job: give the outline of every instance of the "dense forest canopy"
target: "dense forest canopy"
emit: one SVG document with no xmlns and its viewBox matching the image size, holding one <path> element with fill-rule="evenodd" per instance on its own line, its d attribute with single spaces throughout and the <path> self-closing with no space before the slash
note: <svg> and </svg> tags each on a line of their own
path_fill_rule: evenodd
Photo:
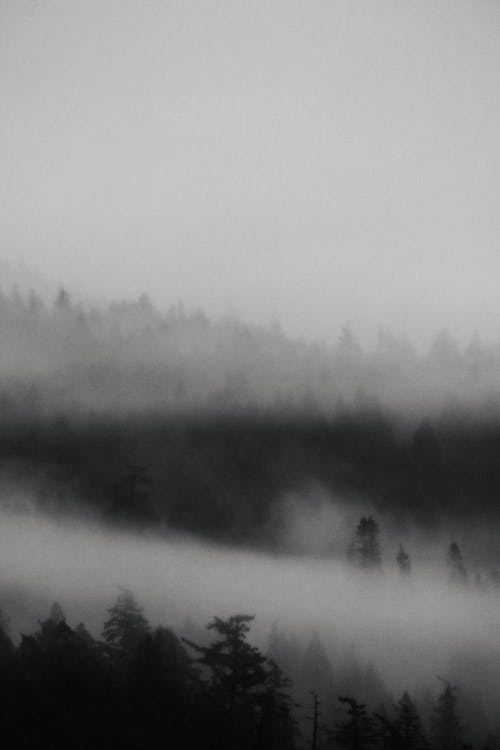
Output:
<svg viewBox="0 0 500 750">
<path fill-rule="evenodd" d="M 498 518 L 500 490 L 500 422 L 497 418 L 500 348 L 483 348 L 477 341 L 462 351 L 447 334 L 441 334 L 427 353 L 419 355 L 408 344 L 387 334 L 381 337 L 376 351 L 364 352 L 347 328 L 335 348 L 292 341 L 279 330 L 247 326 L 235 320 L 211 321 L 201 313 L 188 313 L 179 305 L 163 316 L 144 295 L 136 302 L 111 304 L 107 309 L 85 309 L 62 288 L 49 306 L 33 293 L 26 297 L 14 292 L 0 297 L 0 426 L 1 477 L 8 488 L 21 483 L 44 509 L 66 510 L 73 503 L 109 521 L 149 527 L 180 529 L 223 541 L 280 547 L 289 495 L 298 493 L 308 505 L 318 489 L 333 503 L 354 503 L 399 522 L 411 521 L 427 527 L 451 520 Z"/>
<path fill-rule="evenodd" d="M 393 696 L 374 666 L 360 662 L 352 655 L 332 654 L 316 635 L 304 643 L 274 625 L 262 648 L 253 643 L 253 614 L 236 614 L 212 618 L 204 630 L 194 622 L 186 623 L 179 634 L 163 624 L 152 625 L 131 591 L 123 589 L 107 611 L 99 634 L 92 633 L 83 622 L 72 626 L 58 601 L 52 604 L 49 615 L 34 630 L 11 639 L 5 615 L 0 620 L 0 696 L 4 710 L 2 729 L 4 747 L 29 748 L 36 744 L 55 748 L 162 748 L 168 746 L 197 750 L 320 750 L 472 750 L 497 750 L 499 746 L 498 718 L 493 711 L 485 711 L 483 698 L 465 681 L 459 685 L 443 677 L 430 686 Z M 400 676 L 412 683 L 409 672 Z"/>
</svg>

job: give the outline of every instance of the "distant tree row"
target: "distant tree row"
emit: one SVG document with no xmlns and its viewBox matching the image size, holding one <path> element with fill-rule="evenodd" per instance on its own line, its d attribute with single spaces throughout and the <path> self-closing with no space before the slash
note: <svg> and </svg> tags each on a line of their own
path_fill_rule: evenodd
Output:
<svg viewBox="0 0 500 750">
<path fill-rule="evenodd" d="M 488 415 L 500 395 L 497 374 L 500 363 L 500 344 L 485 346 L 476 338 L 464 349 L 445 330 L 436 336 L 426 353 L 419 353 L 406 338 L 381 331 L 373 351 L 364 351 L 349 325 L 331 334 L 332 346 L 290 339 L 277 324 L 268 328 L 243 323 L 228 317 L 214 322 L 200 311 L 188 312 L 181 303 L 173 304 L 168 311 L 160 312 L 145 293 L 133 301 L 115 302 L 104 308 L 92 308 L 74 302 L 70 293 L 62 287 L 49 304 L 35 292 L 0 294 L 0 334 L 8 346 L 12 364 L 22 366 L 24 380 L 30 371 L 37 372 L 40 397 L 52 410 L 68 406 L 65 396 L 67 389 L 75 393 L 75 385 L 89 379 L 95 392 L 79 395 L 80 406 L 101 407 L 104 401 L 122 409 L 133 394 L 143 408 L 160 405 L 166 411 L 203 406 L 207 409 L 250 408 L 290 409 L 328 414 L 340 403 L 362 407 L 375 404 L 403 414 L 410 409 L 428 413 L 455 403 L 483 408 Z M 65 388 L 50 389 L 51 380 L 62 377 Z M 146 378 L 149 388 L 140 388 Z"/>
<path fill-rule="evenodd" d="M 379 539 L 380 531 L 377 521 L 371 516 L 363 516 L 357 525 L 351 542 L 348 548 L 348 560 L 357 567 L 365 571 L 381 569 L 382 559 L 381 547 Z M 446 560 L 448 571 L 448 578 L 450 585 L 463 586 L 468 583 L 469 577 L 458 542 L 452 541 L 449 545 Z M 500 574 L 496 568 L 492 568 L 483 573 L 477 572 L 474 581 L 475 586 L 479 588 L 500 588 Z M 403 576 L 409 576 L 412 571 L 412 563 L 411 558 L 404 546 L 400 544 L 395 559 L 399 570 Z"/>
</svg>

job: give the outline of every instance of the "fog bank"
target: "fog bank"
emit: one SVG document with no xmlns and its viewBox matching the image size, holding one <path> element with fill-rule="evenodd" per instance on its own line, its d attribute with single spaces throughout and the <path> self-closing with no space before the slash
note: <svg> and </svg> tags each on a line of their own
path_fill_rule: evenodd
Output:
<svg viewBox="0 0 500 750">
<path fill-rule="evenodd" d="M 408 581 L 387 566 L 383 573 L 363 573 L 338 560 L 267 556 L 210 546 L 180 536 L 164 540 L 104 531 L 89 526 L 49 521 L 33 515 L 16 515 L 3 512 L 0 527 L 0 583 L 3 607 L 10 617 L 13 632 L 32 630 L 54 600 L 62 603 L 71 622 L 83 620 L 98 634 L 108 608 L 123 585 L 135 592 L 152 623 L 167 623 L 182 631 L 188 617 L 201 625 L 213 618 L 246 611 L 257 615 L 253 636 L 265 646 L 274 622 L 287 633 L 306 639 L 317 633 L 332 655 L 353 650 L 357 658 L 378 668 L 391 690 L 420 689 L 424 683 L 432 685 L 437 674 L 482 689 L 492 709 L 490 688 L 498 677 L 500 602 L 499 592 L 449 588 L 444 566 L 420 563 Z"/>
</svg>

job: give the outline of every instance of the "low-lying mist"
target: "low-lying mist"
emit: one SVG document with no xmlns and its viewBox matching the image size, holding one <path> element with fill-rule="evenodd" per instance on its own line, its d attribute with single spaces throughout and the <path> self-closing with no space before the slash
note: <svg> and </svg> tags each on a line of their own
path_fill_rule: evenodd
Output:
<svg viewBox="0 0 500 750">
<path fill-rule="evenodd" d="M 182 634 L 193 622 L 202 627 L 215 615 L 224 616 L 243 612 L 257 615 L 251 637 L 264 648 L 268 648 L 272 624 L 304 645 L 316 634 L 329 654 L 334 675 L 340 661 L 350 655 L 379 671 L 389 691 L 397 696 L 405 689 L 421 691 L 426 684 L 434 690 L 437 675 L 480 692 L 487 710 L 492 715 L 497 708 L 494 686 L 500 677 L 500 595 L 498 590 L 483 591 L 475 587 L 449 587 L 445 563 L 418 561 L 409 577 L 403 577 L 389 561 L 380 572 L 362 572 L 340 559 L 266 555 L 205 544 L 188 537 L 159 538 L 106 530 L 81 522 L 48 520 L 36 514 L 18 514 L 2 511 L 0 527 L 0 572 L 1 606 L 10 619 L 12 636 L 35 629 L 38 618 L 45 617 L 52 601 L 59 600 L 73 625 L 82 620 L 98 635 L 107 611 L 122 586 L 133 591 L 151 622 L 171 625 Z"/>
</svg>

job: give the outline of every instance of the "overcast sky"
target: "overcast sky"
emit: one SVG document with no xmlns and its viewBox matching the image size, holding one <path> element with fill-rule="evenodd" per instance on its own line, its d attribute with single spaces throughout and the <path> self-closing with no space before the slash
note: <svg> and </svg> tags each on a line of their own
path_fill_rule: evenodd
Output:
<svg viewBox="0 0 500 750">
<path fill-rule="evenodd" d="M 46 275 L 95 295 L 135 295 L 146 289 L 161 307 L 181 298 L 214 314 L 232 311 L 265 324 L 276 317 L 290 333 L 320 338 L 336 338 L 339 326 L 348 321 L 364 336 L 387 324 L 421 338 L 445 324 L 464 337 L 476 329 L 488 337 L 500 334 L 500 2 L 496 0 L 219 0 L 0 0 L 0 258 L 25 260 Z"/>
</svg>

